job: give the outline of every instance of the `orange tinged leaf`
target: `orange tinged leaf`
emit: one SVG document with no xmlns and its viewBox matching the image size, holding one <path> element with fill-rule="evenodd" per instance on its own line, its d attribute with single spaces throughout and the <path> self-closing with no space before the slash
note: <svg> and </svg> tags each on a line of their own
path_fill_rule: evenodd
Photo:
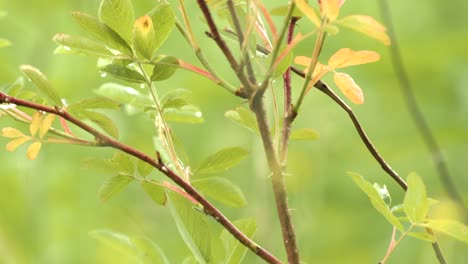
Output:
<svg viewBox="0 0 468 264">
<path fill-rule="evenodd" d="M 10 127 L 6 127 L 1 130 L 1 136 L 8 138 L 14 138 L 25 137 L 25 135 L 20 131 L 14 128 Z"/>
<path fill-rule="evenodd" d="M 53 120 L 55 119 L 55 115 L 51 114 L 50 114 L 43 118 L 43 119 L 40 125 L 39 130 L 39 135 L 41 139 L 44 137 L 44 136 L 48 131 L 51 128 Z"/>
<path fill-rule="evenodd" d="M 386 28 L 376 20 L 370 16 L 360 15 L 352 15 L 343 18 L 337 21 L 340 25 L 348 28 L 366 35 L 379 41 L 386 45 L 390 45 L 391 41 L 389 37 L 386 32 Z"/>
<path fill-rule="evenodd" d="M 301 12 L 318 27 L 321 23 L 319 16 L 316 13 L 314 9 L 309 6 L 305 0 L 295 0 L 293 1 L 297 4 L 296 5 Z"/>
<path fill-rule="evenodd" d="M 20 137 L 12 140 L 7 144 L 5 149 L 10 152 L 14 151 L 15 150 L 20 146 L 26 142 L 33 139 L 30 137 L 26 137 L 26 136 L 24 137 Z"/>
<path fill-rule="evenodd" d="M 33 114 L 31 122 L 29 128 L 31 135 L 32 136 L 34 137 L 39 129 L 41 123 L 44 116 L 41 112 L 38 111 Z"/>
<path fill-rule="evenodd" d="M 339 88 L 346 97 L 354 103 L 357 104 L 363 104 L 364 102 L 364 97 L 361 89 L 348 74 L 337 72 L 334 75 L 334 81 Z"/>
<path fill-rule="evenodd" d="M 357 65 L 369 63 L 377 61 L 380 59 L 380 55 L 373 51 L 354 51 L 348 48 L 341 49 L 331 56 L 328 62 L 328 66 L 332 69 L 342 68 Z"/>
<path fill-rule="evenodd" d="M 343 2 L 343 0 L 322 0 L 321 3 L 321 11 L 323 15 L 325 15 L 332 23 L 337 18 L 339 14 L 340 8 Z"/>
<path fill-rule="evenodd" d="M 29 146 L 29 147 L 27 151 L 27 155 L 28 159 L 33 160 L 35 160 L 36 159 L 39 152 L 41 148 L 42 144 L 41 142 L 37 141 L 33 143 Z"/>
</svg>

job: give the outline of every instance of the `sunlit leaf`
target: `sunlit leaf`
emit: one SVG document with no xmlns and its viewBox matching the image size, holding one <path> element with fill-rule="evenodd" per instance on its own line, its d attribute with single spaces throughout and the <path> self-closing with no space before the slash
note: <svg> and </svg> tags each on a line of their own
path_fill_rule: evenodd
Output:
<svg viewBox="0 0 468 264">
<path fill-rule="evenodd" d="M 32 119 L 31 122 L 29 126 L 29 130 L 32 137 L 34 137 L 38 131 L 41 123 L 45 115 L 38 111 L 37 111 L 32 115 Z"/>
<path fill-rule="evenodd" d="M 381 42 L 386 45 L 390 45 L 391 41 L 389 37 L 386 32 L 386 28 L 370 16 L 360 15 L 350 15 L 352 16 L 347 16 L 335 22 L 339 23 L 342 27 L 343 26 L 363 34 L 375 39 Z"/>
<path fill-rule="evenodd" d="M 132 43 L 132 31 L 135 18 L 132 4 L 130 0 L 103 0 L 100 5 L 98 13 L 100 21 L 107 25 L 112 29 L 128 43 Z"/>
<path fill-rule="evenodd" d="M 11 46 L 12 43 L 8 40 L 6 39 L 0 38 L 0 48 Z"/>
<path fill-rule="evenodd" d="M 319 17 L 314 9 L 308 5 L 306 0 L 294 0 L 298 9 L 315 25 L 318 27 L 320 26 L 321 22 Z"/>
<path fill-rule="evenodd" d="M 307 128 L 300 128 L 302 129 L 297 129 L 292 131 L 290 137 L 290 139 L 295 140 L 317 140 L 320 136 L 319 132 L 318 132 L 315 130 Z"/>
<path fill-rule="evenodd" d="M 147 238 L 141 237 L 133 238 L 131 240 L 133 244 L 139 253 L 138 255 L 140 260 L 142 264 L 169 264 L 169 261 L 161 248 L 154 242 Z"/>
<path fill-rule="evenodd" d="M 123 253 L 128 256 L 132 257 L 136 257 L 137 252 L 135 247 L 129 237 L 123 234 L 115 232 L 111 230 L 105 229 L 94 230 L 89 232 L 89 235 L 93 238 L 113 248 L 117 252 Z"/>
<path fill-rule="evenodd" d="M 192 181 L 193 186 L 197 188 L 200 192 L 209 197 L 224 204 L 229 206 L 238 208 L 246 206 L 247 202 L 245 197 L 241 189 L 228 180 L 224 178 L 215 177 L 213 178 L 209 178 Z"/>
<path fill-rule="evenodd" d="M 366 180 L 360 175 L 352 172 L 348 172 L 348 174 L 363 192 L 367 195 L 375 209 L 386 218 L 386 220 L 394 226 L 399 230 L 403 232 L 404 230 L 402 225 L 398 219 L 391 211 L 372 184 Z"/>
<path fill-rule="evenodd" d="M 226 148 L 219 151 L 211 155 L 204 160 L 194 171 L 195 174 L 207 174 L 218 173 L 227 170 L 232 167 L 236 165 L 246 157 L 250 153 L 246 149 L 238 147 L 229 147 L 231 148 Z"/>
<path fill-rule="evenodd" d="M 42 144 L 41 142 L 37 141 L 36 141 L 29 146 L 27 150 L 27 155 L 28 159 L 33 160 L 35 160 L 37 157 L 40 151 Z"/>
<path fill-rule="evenodd" d="M 113 100 L 103 97 L 98 97 L 94 98 L 84 99 L 75 103 L 73 103 L 67 106 L 68 113 L 69 112 L 79 112 L 90 109 L 119 109 L 119 103 Z"/>
<path fill-rule="evenodd" d="M 83 111 L 78 115 L 93 122 L 94 123 L 107 133 L 113 137 L 116 138 L 119 136 L 118 129 L 114 121 L 105 115 L 97 112 L 89 111 Z"/>
<path fill-rule="evenodd" d="M 170 197 L 169 207 L 175 221 L 178 231 L 185 243 L 192 253 L 198 263 L 206 264 L 210 261 L 211 253 L 211 234 L 204 214 L 194 209 L 192 203 L 183 197 L 176 193 L 170 193 L 169 197 Z"/>
<path fill-rule="evenodd" d="M 339 14 L 340 8 L 343 2 L 343 0 L 321 0 L 321 6 L 322 12 L 332 23 L 337 18 Z"/>
<path fill-rule="evenodd" d="M 179 108 L 170 108 L 164 109 L 164 116 L 167 122 L 189 123 L 192 124 L 196 123 L 200 123 L 204 121 L 202 111 L 201 113 L 200 109 L 193 105 L 186 105 Z"/>
<path fill-rule="evenodd" d="M 154 202 L 160 205 L 165 205 L 167 200 L 166 194 L 164 188 L 160 185 L 148 182 L 141 182 L 141 186 L 145 192 L 149 195 Z"/>
<path fill-rule="evenodd" d="M 41 140 L 48 131 L 50 129 L 55 118 L 55 115 L 51 114 L 49 114 L 45 116 L 42 121 L 39 128 L 39 138 L 40 136 Z"/>
<path fill-rule="evenodd" d="M 88 54 L 102 56 L 113 56 L 113 54 L 102 44 L 86 38 L 79 36 L 73 36 L 65 34 L 59 33 L 54 36 L 53 39 L 54 42 L 65 47 L 65 49 L 69 49 L 81 52 Z"/>
<path fill-rule="evenodd" d="M 407 179 L 408 186 L 408 190 L 406 191 L 403 206 L 406 214 L 413 223 L 425 222 L 426 218 L 429 208 L 429 204 L 426 193 L 426 189 L 424 183 L 420 177 L 414 173 L 410 173 Z"/>
<path fill-rule="evenodd" d="M 1 136 L 8 138 L 12 138 L 27 137 L 22 132 L 15 128 L 9 127 L 5 127 L 7 128 L 2 128 L 1 132 Z"/>
<path fill-rule="evenodd" d="M 380 55 L 373 51 L 354 51 L 348 48 L 341 49 L 331 56 L 328 62 L 328 66 L 332 69 L 342 68 L 346 67 L 374 62 L 380 60 Z"/>
<path fill-rule="evenodd" d="M 155 41 L 156 35 L 152 20 L 150 16 L 146 15 L 137 19 L 134 24 L 133 33 L 133 41 L 135 49 L 145 58 L 151 60 L 153 54 L 157 48 Z"/>
<path fill-rule="evenodd" d="M 21 71 L 28 77 L 28 78 L 38 89 L 44 95 L 54 103 L 54 106 L 62 106 L 62 103 L 60 98 L 57 92 L 54 90 L 49 81 L 43 73 L 37 69 L 30 65 L 24 65 L 20 66 Z"/>
<path fill-rule="evenodd" d="M 179 64 L 179 60 L 173 57 L 167 56 L 155 63 L 154 66 L 151 78 L 152 81 L 160 81 L 168 79 L 174 74 L 177 69 L 177 65 Z"/>
<path fill-rule="evenodd" d="M 408 235 L 412 237 L 418 238 L 418 239 L 432 243 L 436 242 L 436 240 L 435 236 L 426 232 L 409 232 Z"/>
<path fill-rule="evenodd" d="M 387 206 L 390 206 L 392 200 L 389 192 L 385 184 L 382 186 L 381 187 L 378 183 L 374 183 L 373 186 L 377 191 L 380 196 L 384 201 Z M 391 208 L 391 211 L 394 212 L 394 208 Z"/>
<path fill-rule="evenodd" d="M 93 37 L 101 41 L 110 47 L 131 56 L 132 52 L 131 47 L 127 44 L 123 38 L 119 36 L 116 32 L 106 25 L 102 23 L 96 18 L 87 14 L 79 12 L 73 12 L 72 15 L 75 20 L 84 31 L 89 34 Z"/>
<path fill-rule="evenodd" d="M 98 192 L 98 196 L 100 200 L 104 202 L 108 200 L 112 197 L 117 194 L 125 187 L 131 182 L 133 181 L 133 178 L 123 174 L 119 174 L 117 175 L 112 177 L 106 180 L 101 186 Z"/>
<path fill-rule="evenodd" d="M 452 237 L 458 240 L 467 244 L 468 244 L 468 226 L 462 223 L 452 220 L 443 220 L 429 219 L 428 218 L 427 223 L 422 224 L 422 226 L 428 227 L 436 231 L 443 233 Z"/>
<path fill-rule="evenodd" d="M 226 258 L 223 263 L 229 264 L 233 264 L 242 263 L 242 259 L 243 260 L 248 249 L 235 238 L 227 230 L 223 230 L 220 237 L 223 242 L 225 248 L 226 254 Z M 257 228 L 256 223 L 254 219 L 241 219 L 243 220 L 234 221 L 234 225 L 248 237 L 251 238 L 253 237 L 255 233 Z"/>
<path fill-rule="evenodd" d="M 145 82 L 145 78 L 138 72 L 130 69 L 124 66 L 120 65 L 113 64 L 109 64 L 102 68 L 101 69 L 102 72 L 108 73 L 117 78 L 120 79 L 133 83 L 143 83 Z"/>
<path fill-rule="evenodd" d="M 159 49 L 160 47 L 165 41 L 167 39 L 175 24 L 175 15 L 173 10 L 170 4 L 159 2 L 153 10 L 148 14 L 151 18 L 153 22 L 155 29 L 156 35 L 154 40 L 155 50 Z"/>
<path fill-rule="evenodd" d="M 363 93 L 361 89 L 355 82 L 352 78 L 352 77 L 347 74 L 338 72 L 334 72 L 334 81 L 335 83 L 345 96 L 354 103 L 357 104 L 363 104 L 364 102 L 364 97 Z"/>
<path fill-rule="evenodd" d="M 283 5 L 285 6 L 281 6 L 271 9 L 269 13 L 273 16 L 285 16 L 288 14 L 289 6 L 287 5 Z M 292 16 L 296 17 L 300 17 L 302 16 L 302 12 L 300 10 L 296 9 L 294 9 Z"/>
<path fill-rule="evenodd" d="M 253 113 L 245 108 L 241 107 L 238 107 L 234 110 L 230 110 L 225 113 L 225 117 L 238 124 L 244 127 L 258 135 L 260 134 L 257 126 L 256 119 Z"/>
<path fill-rule="evenodd" d="M 24 143 L 33 139 L 33 138 L 25 136 L 23 137 L 19 137 L 12 140 L 7 144 L 5 148 L 6 150 L 11 152 L 15 150 L 20 146 L 24 144 Z"/>
</svg>

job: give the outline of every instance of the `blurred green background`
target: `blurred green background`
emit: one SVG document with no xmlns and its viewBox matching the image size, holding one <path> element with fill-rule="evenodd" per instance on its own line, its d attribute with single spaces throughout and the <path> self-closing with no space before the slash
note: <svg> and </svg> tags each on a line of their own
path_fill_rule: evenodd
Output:
<svg viewBox="0 0 468 264">
<path fill-rule="evenodd" d="M 109 228 L 132 236 L 145 235 L 157 242 L 174 263 L 180 263 L 190 253 L 179 236 L 168 209 L 156 206 L 134 183 L 107 203 L 100 202 L 95 193 L 109 174 L 84 169 L 81 161 L 87 157 L 110 157 L 113 152 L 108 149 L 94 149 L 72 146 L 46 145 L 35 162 L 27 160 L 25 146 L 12 153 L 0 152 L 0 263 L 131 263 L 130 259 L 88 236 L 89 231 L 98 228 Z M 317 129 L 322 137 L 316 142 L 291 142 L 288 170 L 292 175 L 288 177 L 289 199 L 303 262 L 308 263 L 375 263 L 383 257 L 390 239 L 391 227 L 373 208 L 363 193 L 353 184 L 346 171 L 356 171 L 371 181 L 388 185 L 395 204 L 402 200 L 402 192 L 381 169 L 364 147 L 346 114 L 322 94 L 311 91 L 294 126 Z M 464 199 L 468 202 L 466 167 L 468 152 L 468 28 L 466 12 L 468 5 L 466 1 L 400 1 L 390 2 L 401 49 L 419 102 L 442 148 L 457 186 Z M 219 204 L 220 209 L 231 219 L 255 217 L 258 227 L 255 240 L 278 256 L 284 259 L 279 225 L 274 208 L 270 182 L 260 139 L 224 118 L 224 112 L 244 103 L 202 78 L 179 70 L 174 77 L 158 86 L 161 91 L 183 87 L 193 91 L 192 102 L 203 109 L 205 122 L 197 125 L 174 124 L 174 129 L 187 151 L 191 164 L 196 164 L 205 156 L 224 147 L 240 145 L 249 149 L 252 153 L 241 165 L 225 173 L 228 178 L 242 187 L 249 202 L 246 208 L 232 209 Z M 101 83 L 117 80 L 100 78 L 95 58 L 82 56 L 53 55 L 56 46 L 50 39 L 57 32 L 80 34 L 79 28 L 73 22 L 69 12 L 77 10 L 97 15 L 98 0 L 63 1 L 0 0 L 0 10 L 7 12 L 7 16 L 0 20 L 0 37 L 10 39 L 14 46 L 0 49 L 0 85 L 13 81 L 20 75 L 18 65 L 31 64 L 40 69 L 48 76 L 64 98 L 73 101 L 92 96 L 94 91 Z M 433 213 L 439 217 L 457 217 L 446 206 L 447 196 L 439 180 L 430 156 L 409 117 L 391 66 L 387 48 L 372 40 L 344 29 L 341 33 L 326 40 L 322 62 L 341 47 L 376 50 L 383 56 L 380 62 L 347 70 L 363 89 L 366 100 L 365 105 L 353 107 L 369 135 L 386 160 L 404 177 L 415 170 L 424 178 L 430 196 L 443 201 Z M 153 128 L 150 120 L 144 116 L 130 117 L 115 113 L 123 141 L 150 153 Z M 407 237 L 390 259 L 390 263 L 437 263 L 429 243 Z M 204 27 L 194 1 L 187 1 L 196 31 L 208 57 L 218 69 L 224 68 L 226 76 L 232 76 L 212 42 L 203 36 Z M 198 65 L 188 46 L 176 30 L 159 52 L 176 56 Z M 467 246 L 440 235 L 440 243 L 449 263 L 467 263 L 468 253 Z M 369 14 L 381 20 L 378 12 L 377 1 L 346 1 L 341 14 Z M 142 15 L 150 10 L 154 1 L 139 0 L 134 2 L 136 16 Z M 297 49 L 296 55 L 310 55 L 313 44 L 312 37 Z M 14 126 L 26 131 L 26 127 L 3 117 L 0 122 L 0 127 Z M 298 29 L 304 33 L 313 28 L 305 19 L 299 22 Z M 245 263 L 262 263 L 253 254 L 248 253 Z M 287 1 L 265 1 L 270 9 Z M 301 82 L 294 78 L 294 91 L 297 96 Z M 2 149 L 8 140 L 0 138 Z M 278 92 L 282 89 L 279 81 L 275 86 Z"/>
</svg>

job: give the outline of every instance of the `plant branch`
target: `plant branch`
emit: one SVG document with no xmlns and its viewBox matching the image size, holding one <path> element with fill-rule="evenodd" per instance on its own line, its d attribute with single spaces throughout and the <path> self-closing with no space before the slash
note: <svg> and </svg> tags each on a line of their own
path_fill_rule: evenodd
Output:
<svg viewBox="0 0 468 264">
<path fill-rule="evenodd" d="M 66 111 L 57 107 L 51 107 L 9 96 L 0 92 L 0 103 L 11 103 L 28 108 L 46 112 L 60 116 L 65 119 L 74 124 L 95 137 L 100 145 L 120 150 L 136 158 L 149 164 L 164 174 L 179 186 L 203 206 L 205 213 L 213 218 L 218 222 L 240 242 L 261 258 L 267 262 L 281 264 L 280 260 L 254 242 L 237 228 L 215 207 L 187 182 L 164 164 L 159 161 L 134 148 L 109 137 L 70 114 Z"/>
<path fill-rule="evenodd" d="M 468 219 L 468 209 L 464 202 L 462 197 L 458 190 L 451 174 L 450 174 L 446 160 L 435 137 L 430 128 L 428 122 L 424 116 L 420 107 L 417 102 L 416 97 L 409 79 L 408 72 L 405 68 L 393 25 L 392 18 L 387 0 L 379 0 L 380 11 L 387 27 L 389 36 L 393 44 L 389 48 L 394 71 L 400 84 L 400 89 L 403 95 L 408 111 L 414 122 L 423 140 L 431 155 L 433 161 L 436 167 L 441 181 L 451 199 L 458 203 L 464 213 L 465 219 Z"/>
</svg>

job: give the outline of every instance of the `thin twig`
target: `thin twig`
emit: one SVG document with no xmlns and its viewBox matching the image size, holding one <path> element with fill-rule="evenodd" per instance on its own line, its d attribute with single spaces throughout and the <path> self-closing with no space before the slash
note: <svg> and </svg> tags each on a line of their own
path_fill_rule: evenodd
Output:
<svg viewBox="0 0 468 264">
<path fill-rule="evenodd" d="M 275 263 L 280 264 L 281 261 L 257 244 L 244 234 L 215 207 L 187 182 L 164 164 L 159 161 L 132 147 L 109 137 L 60 108 L 47 106 L 9 96 L 0 92 L 0 104 L 5 103 L 11 103 L 31 109 L 35 109 L 41 111 L 57 115 L 62 117 L 95 137 L 100 146 L 113 148 L 124 152 L 136 158 L 149 164 L 164 174 L 184 190 L 198 202 L 202 205 L 206 214 L 212 217 L 218 222 L 240 242 L 248 248 L 254 253 L 269 263 Z"/>
<path fill-rule="evenodd" d="M 399 45 L 398 44 L 390 10 L 387 0 L 379 0 L 380 11 L 387 27 L 389 36 L 393 44 L 389 48 L 394 71 L 400 84 L 400 89 L 403 95 L 409 113 L 431 155 L 433 161 L 436 167 L 441 181 L 451 199 L 458 203 L 464 213 L 466 219 L 468 219 L 468 209 L 464 202 L 462 197 L 458 190 L 450 173 L 448 167 L 446 160 L 434 135 L 431 130 L 427 121 L 420 107 L 417 102 L 407 71 L 404 65 Z"/>
</svg>

